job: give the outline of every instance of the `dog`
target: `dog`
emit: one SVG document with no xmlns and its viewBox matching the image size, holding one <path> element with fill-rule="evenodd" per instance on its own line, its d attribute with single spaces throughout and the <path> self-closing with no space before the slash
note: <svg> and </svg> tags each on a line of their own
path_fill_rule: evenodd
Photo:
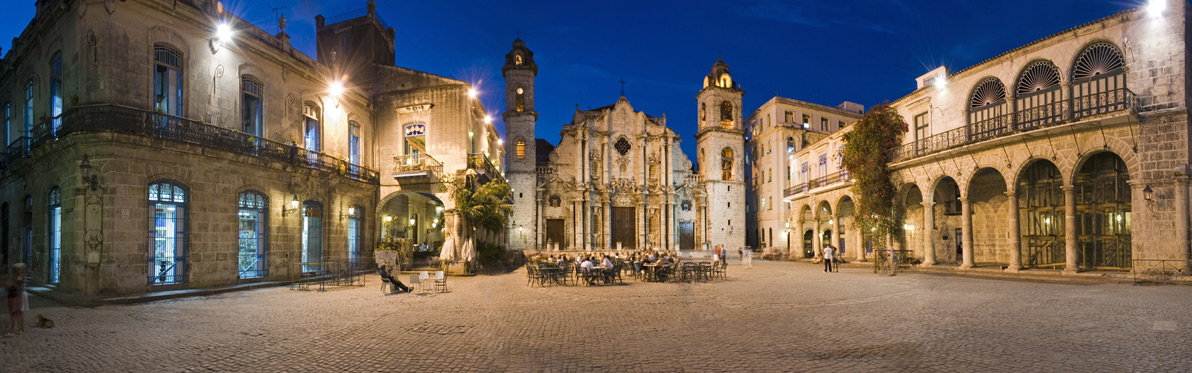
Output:
<svg viewBox="0 0 1192 373">
<path fill-rule="evenodd" d="M 38 326 L 46 329 L 50 329 L 54 328 L 54 321 L 45 317 L 39 313 L 37 316 L 37 324 Z"/>
</svg>

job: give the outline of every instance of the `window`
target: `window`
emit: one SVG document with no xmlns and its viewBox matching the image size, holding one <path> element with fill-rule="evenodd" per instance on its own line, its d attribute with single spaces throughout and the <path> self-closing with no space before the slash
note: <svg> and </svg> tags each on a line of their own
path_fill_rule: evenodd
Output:
<svg viewBox="0 0 1192 373">
<path fill-rule="evenodd" d="M 701 128 L 705 126 L 706 125 L 706 121 L 707 107 L 706 103 L 701 103 L 699 117 L 700 126 Z"/>
<path fill-rule="evenodd" d="M 820 154 L 818 160 L 819 158 L 818 171 L 819 171 L 817 177 L 823 177 L 827 175 L 827 154 Z"/>
<path fill-rule="evenodd" d="M 614 145 L 614 147 L 620 155 L 625 156 L 630 149 L 630 145 L 627 140 L 623 137 L 619 138 Z"/>
<path fill-rule="evenodd" d="M 793 137 L 788 137 L 787 142 L 787 148 L 788 156 L 792 154 L 796 150 L 795 147 L 795 143 Z"/>
<path fill-rule="evenodd" d="M 186 268 L 186 223 L 187 193 L 184 187 L 172 181 L 163 181 L 149 185 L 148 197 L 149 213 L 150 254 L 148 269 L 149 281 L 151 285 L 175 284 L 185 282 Z"/>
<path fill-rule="evenodd" d="M 349 208 L 347 231 L 347 258 L 350 263 L 356 262 L 359 255 L 361 239 L 363 235 L 363 219 L 364 215 L 362 206 L 354 205 Z"/>
<path fill-rule="evenodd" d="M 917 150 L 921 151 L 925 150 L 926 145 L 925 141 L 929 135 L 929 128 L 928 113 L 926 112 L 917 115 L 914 117 L 915 135 L 916 146 Z"/>
<path fill-rule="evenodd" d="M 518 54 L 515 54 L 515 65 L 522 65 L 523 63 L 523 58 L 520 53 L 516 53 Z"/>
<path fill-rule="evenodd" d="M 784 123 L 793 123 L 794 121 L 794 116 L 793 112 L 789 111 L 785 111 L 784 116 Z"/>
<path fill-rule="evenodd" d="M 844 128 L 846 125 L 847 124 L 843 121 L 838 121 L 838 125 L 837 129 Z"/>
<path fill-rule="evenodd" d="M 50 96 L 52 129 L 52 133 L 56 136 L 62 125 L 62 120 L 61 115 L 63 110 L 62 89 L 62 56 L 61 52 L 56 52 L 51 59 L 50 68 Z"/>
<path fill-rule="evenodd" d="M 722 157 L 722 180 L 729 181 L 733 180 L 733 167 L 734 153 L 731 148 L 727 147 L 722 149 L 721 155 Z"/>
<path fill-rule="evenodd" d="M 681 210 L 684 211 L 690 211 L 691 209 L 691 201 L 689 200 L 685 200 L 681 202 Z"/>
<path fill-rule="evenodd" d="M 5 146 L 10 145 L 12 141 L 11 138 L 11 102 L 5 104 L 4 109 L 4 126 L 5 130 L 4 139 L 5 141 L 3 145 Z"/>
<path fill-rule="evenodd" d="M 786 172 L 785 174 L 786 178 L 785 178 L 788 185 L 789 185 L 791 172 L 791 168 L 788 164 L 788 166 L 786 166 Z"/>
<path fill-rule="evenodd" d="M 303 113 L 304 115 L 304 146 L 308 151 L 316 152 L 320 150 L 321 134 L 320 115 L 320 111 L 318 107 L 312 103 L 308 102 L 304 105 Z"/>
<path fill-rule="evenodd" d="M 523 112 L 525 109 L 525 99 L 524 90 L 521 86 L 516 88 L 515 110 L 518 112 Z"/>
<path fill-rule="evenodd" d="M 426 139 L 425 135 L 426 125 L 423 123 L 412 123 L 404 126 L 403 130 L 404 142 L 404 155 L 411 155 L 425 153 Z"/>
<path fill-rule="evenodd" d="M 154 108 L 159 112 L 175 116 L 182 116 L 183 104 L 183 85 L 182 56 L 179 51 L 171 47 L 163 45 L 156 45 L 154 49 L 155 64 L 154 69 Z"/>
<path fill-rule="evenodd" d="M 357 165 L 361 164 L 361 155 L 360 132 L 361 131 L 359 123 L 355 121 L 349 121 L 348 132 L 348 144 L 349 154 L 348 161 L 353 165 Z"/>
<path fill-rule="evenodd" d="M 803 115 L 802 116 L 802 127 L 805 129 L 809 129 L 810 123 L 810 119 L 811 119 L 810 115 L 805 114 Z"/>
<path fill-rule="evenodd" d="M 27 137 L 31 137 L 31 133 L 34 126 L 33 94 L 33 87 L 34 81 L 30 80 L 26 83 L 25 98 L 26 96 L 24 112 L 25 127 L 23 136 Z M 26 143 L 30 140 L 26 139 Z"/>
<path fill-rule="evenodd" d="M 244 77 L 242 80 L 242 122 L 241 131 L 253 136 L 259 137 L 263 137 L 263 110 L 262 106 L 263 100 L 263 88 L 260 82 L 250 77 Z"/>
<path fill-rule="evenodd" d="M 303 219 L 302 232 L 302 252 L 303 272 L 311 272 L 319 270 L 321 266 L 315 262 L 323 261 L 323 237 L 322 206 L 320 202 L 312 200 L 308 200 L 303 203 L 302 215 Z"/>
<path fill-rule="evenodd" d="M 809 162 L 802 162 L 800 169 L 800 176 L 798 181 L 801 183 L 806 183 L 810 180 L 808 178 L 809 166 Z"/>
<path fill-rule="evenodd" d="M 49 204 L 48 209 L 49 217 L 47 233 L 49 237 L 48 242 L 48 260 L 49 264 L 48 283 L 60 283 L 62 246 L 61 233 L 62 216 L 61 197 L 61 190 L 57 187 L 53 187 L 49 194 Z"/>
<path fill-rule="evenodd" d="M 246 191 L 239 194 L 238 203 L 238 249 L 238 268 L 239 278 L 254 278 L 266 276 L 267 252 L 267 220 L 269 208 L 268 199 L 263 193 L 252 191 Z"/>
<path fill-rule="evenodd" d="M 728 101 L 724 101 L 721 105 L 721 122 L 722 128 L 729 129 L 733 128 L 733 115 L 734 108 L 732 104 Z"/>
<path fill-rule="evenodd" d="M 525 158 L 525 140 L 521 139 L 518 139 L 515 144 L 515 152 L 517 159 L 521 159 Z"/>
<path fill-rule="evenodd" d="M 557 195 L 551 195 L 549 199 L 549 206 L 552 207 L 560 207 L 561 205 L 561 198 Z"/>
<path fill-rule="evenodd" d="M 829 131 L 829 120 L 826 118 L 821 118 L 821 130 L 825 131 Z"/>
</svg>

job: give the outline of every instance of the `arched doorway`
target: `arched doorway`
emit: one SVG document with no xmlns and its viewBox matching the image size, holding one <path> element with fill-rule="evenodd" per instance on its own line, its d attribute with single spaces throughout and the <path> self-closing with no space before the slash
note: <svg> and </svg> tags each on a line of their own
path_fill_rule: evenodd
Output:
<svg viewBox="0 0 1192 373">
<path fill-rule="evenodd" d="M 1010 263 L 1011 256 L 1010 249 L 1004 243 L 1005 235 L 1008 230 L 1006 213 L 1008 206 L 1008 198 L 1006 194 L 1006 181 L 998 170 L 991 168 L 982 168 L 973 175 L 967 187 L 967 195 L 970 206 L 970 210 L 972 225 L 973 259 L 975 263 L 996 266 L 1002 264 Z"/>
<path fill-rule="evenodd" d="M 835 246 L 833 243 L 832 233 L 833 225 L 835 221 L 832 207 L 828 201 L 821 201 L 818 205 L 815 211 L 817 223 L 818 237 L 818 246 L 814 248 L 817 254 L 822 256 L 825 248 L 830 245 Z"/>
<path fill-rule="evenodd" d="M 901 201 L 896 201 L 903 207 L 902 226 L 895 229 L 901 228 L 903 247 L 907 252 L 902 256 L 906 258 L 915 257 L 926 257 L 926 252 L 922 249 L 924 246 L 924 240 L 932 238 L 918 232 L 921 227 L 930 232 L 932 227 L 924 227 L 925 218 L 924 214 L 931 212 L 924 208 L 922 192 L 917 185 L 912 184 L 904 188 Z"/>
<path fill-rule="evenodd" d="M 1077 231 L 1080 269 L 1130 270 L 1132 266 L 1132 235 L 1131 190 L 1128 184 L 1129 174 L 1124 161 L 1114 153 L 1104 152 L 1091 156 L 1079 169 L 1075 181 L 1078 224 Z"/>
<path fill-rule="evenodd" d="M 812 230 L 806 230 L 803 235 L 804 258 L 810 258 L 814 257 L 813 239 L 814 231 Z"/>
<path fill-rule="evenodd" d="M 855 205 L 850 196 L 844 196 L 838 204 L 837 213 L 839 221 L 836 227 L 838 231 L 837 235 L 839 238 L 837 244 L 838 254 L 845 255 L 854 243 L 850 238 L 848 234 L 850 227 L 855 230 Z"/>
<path fill-rule="evenodd" d="M 962 225 L 962 205 L 959 186 L 953 178 L 945 176 L 938 181 L 932 193 L 934 223 L 942 231 L 940 235 L 943 241 L 939 252 L 945 254 L 936 258 L 937 262 L 952 262 L 958 265 L 963 264 L 963 245 L 964 241 Z M 942 238 L 946 235 L 950 235 L 951 239 Z"/>
<path fill-rule="evenodd" d="M 444 203 L 434 194 L 423 192 L 397 192 L 386 199 L 379 212 L 380 216 L 378 220 L 381 241 L 391 238 L 403 239 L 413 250 L 414 266 L 420 266 L 428 265 L 432 258 L 437 257 L 445 239 L 445 230 Z"/>
<path fill-rule="evenodd" d="M 1031 268 L 1063 268 L 1066 264 L 1064 225 L 1065 214 L 1063 192 L 1061 188 L 1063 183 L 1059 169 L 1052 162 L 1045 160 L 1036 160 L 1021 172 L 1016 186 L 1018 202 L 1023 266 Z"/>
</svg>

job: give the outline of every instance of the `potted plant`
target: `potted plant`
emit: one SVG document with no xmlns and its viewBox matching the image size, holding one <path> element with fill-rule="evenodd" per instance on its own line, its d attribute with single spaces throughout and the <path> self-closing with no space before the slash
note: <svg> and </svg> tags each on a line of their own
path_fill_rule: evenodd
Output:
<svg viewBox="0 0 1192 373">
<path fill-rule="evenodd" d="M 385 265 L 400 270 L 401 266 L 405 264 L 411 255 L 406 244 L 405 239 L 401 239 L 390 236 L 381 241 L 374 252 L 374 258 L 378 266 Z"/>
</svg>

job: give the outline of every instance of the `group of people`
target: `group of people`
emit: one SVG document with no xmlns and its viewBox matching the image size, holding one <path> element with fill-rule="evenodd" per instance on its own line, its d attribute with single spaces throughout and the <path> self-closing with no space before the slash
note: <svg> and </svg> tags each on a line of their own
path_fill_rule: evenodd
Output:
<svg viewBox="0 0 1192 373">
<path fill-rule="evenodd" d="M 28 309 L 28 300 L 26 290 L 27 277 L 25 264 L 21 263 L 17 263 L 13 267 L 5 284 L 5 289 L 7 302 L 7 306 L 10 316 L 10 325 L 9 330 L 5 335 L 7 338 L 24 332 L 24 314 Z"/>
<path fill-rule="evenodd" d="M 825 267 L 823 272 L 838 272 L 838 265 L 837 258 L 838 254 L 833 246 L 829 245 L 825 245 L 823 248 L 823 262 Z"/>
</svg>

